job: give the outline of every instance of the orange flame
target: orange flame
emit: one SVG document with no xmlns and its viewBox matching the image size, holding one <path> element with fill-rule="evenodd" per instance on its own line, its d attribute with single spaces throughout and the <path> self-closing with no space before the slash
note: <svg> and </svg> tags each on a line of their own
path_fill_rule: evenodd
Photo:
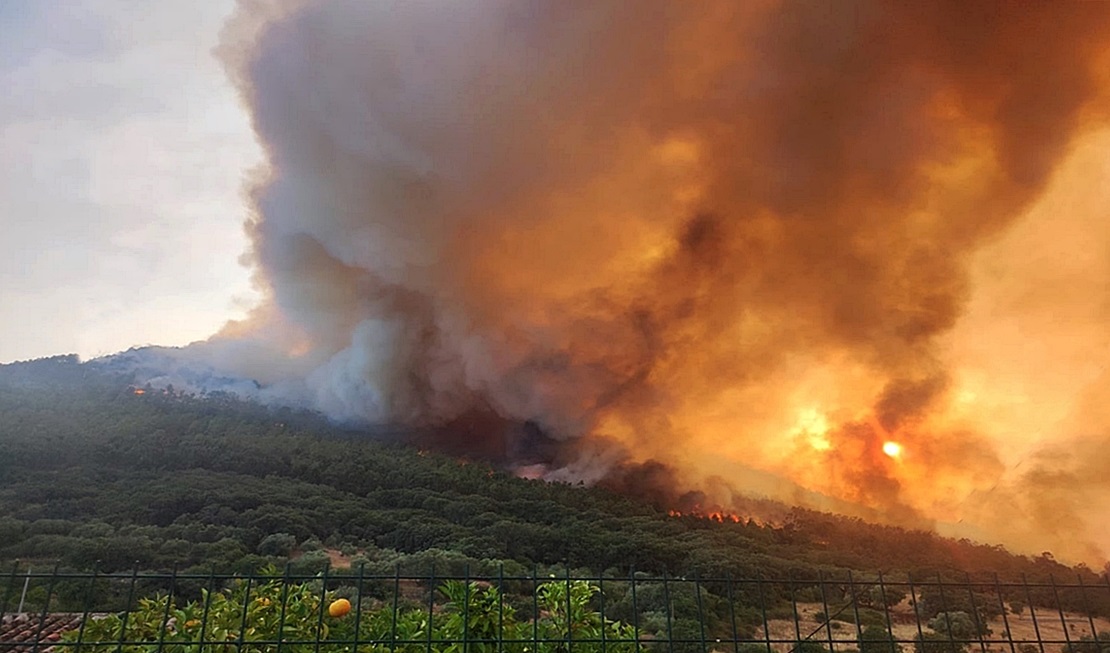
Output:
<svg viewBox="0 0 1110 653">
<path fill-rule="evenodd" d="M 674 509 L 668 510 L 668 515 L 672 517 L 691 517 L 721 523 L 729 522 L 734 523 L 742 523 L 741 517 L 737 514 L 720 510 L 715 510 L 704 512 L 696 508 L 686 512 Z"/>
</svg>

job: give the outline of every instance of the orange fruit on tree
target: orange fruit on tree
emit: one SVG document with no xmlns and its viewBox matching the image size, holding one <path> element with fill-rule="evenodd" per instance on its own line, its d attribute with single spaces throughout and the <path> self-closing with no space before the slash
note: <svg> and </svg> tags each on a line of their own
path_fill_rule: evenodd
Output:
<svg viewBox="0 0 1110 653">
<path fill-rule="evenodd" d="M 351 604 L 349 600 L 345 598 L 341 598 L 332 602 L 328 608 L 328 612 L 331 617 L 342 617 L 349 613 L 351 609 Z"/>
</svg>

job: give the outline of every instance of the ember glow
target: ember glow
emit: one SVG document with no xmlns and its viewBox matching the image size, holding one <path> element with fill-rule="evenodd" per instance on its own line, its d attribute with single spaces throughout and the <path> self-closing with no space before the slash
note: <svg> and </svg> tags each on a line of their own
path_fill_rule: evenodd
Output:
<svg viewBox="0 0 1110 653">
<path fill-rule="evenodd" d="M 252 112 L 269 164 L 251 183 L 253 262 L 270 300 L 255 316 L 212 340 L 234 351 L 293 352 L 310 403 L 339 419 L 449 428 L 456 448 L 485 448 L 489 432 L 503 431 L 498 450 L 550 478 L 602 481 L 618 466 L 659 460 L 675 471 L 675 483 L 729 507 L 737 491 L 990 541 L 1076 560 L 1104 561 L 1110 536 L 1110 382 L 1110 176 L 1110 6 L 1102 3 L 924 3 L 658 2 L 390 4 L 328 0 L 247 4 L 226 31 L 222 55 Z M 278 355 L 253 355 L 256 371 Z"/>
<path fill-rule="evenodd" d="M 674 517 L 693 517 L 721 523 L 729 522 L 734 523 L 741 523 L 742 520 L 740 516 L 735 514 L 718 510 L 703 512 L 697 509 L 685 512 L 673 509 L 668 511 L 668 515 Z"/>
</svg>

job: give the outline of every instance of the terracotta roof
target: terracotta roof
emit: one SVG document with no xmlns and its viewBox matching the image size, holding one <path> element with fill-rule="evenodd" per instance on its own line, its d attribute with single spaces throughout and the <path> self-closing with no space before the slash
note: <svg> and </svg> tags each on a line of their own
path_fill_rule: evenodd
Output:
<svg viewBox="0 0 1110 653">
<path fill-rule="evenodd" d="M 43 619 L 41 614 L 23 613 L 5 614 L 0 622 L 0 653 L 18 653 L 35 651 L 39 653 L 50 653 L 54 651 L 52 644 L 60 640 L 62 633 L 79 627 L 82 620 L 82 614 L 62 613 L 49 613 Z M 63 647 L 60 651 L 66 651 L 69 647 Z"/>
</svg>

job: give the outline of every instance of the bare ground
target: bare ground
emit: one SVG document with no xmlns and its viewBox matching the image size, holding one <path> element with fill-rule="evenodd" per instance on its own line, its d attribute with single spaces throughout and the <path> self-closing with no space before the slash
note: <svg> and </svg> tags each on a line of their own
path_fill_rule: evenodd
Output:
<svg viewBox="0 0 1110 653">
<path fill-rule="evenodd" d="M 1016 653 L 1024 643 L 1037 645 L 1039 639 L 1044 647 L 1037 646 L 1037 652 L 1058 653 L 1067 641 L 1076 641 L 1082 636 L 1092 636 L 1092 623 L 1096 632 L 1110 631 L 1110 620 L 1102 618 L 1089 619 L 1083 615 L 1064 613 L 1063 617 L 1056 611 L 1041 608 L 1034 613 L 1028 608 L 1020 616 L 1008 611 L 1004 619 L 1000 617 L 989 622 L 991 633 L 972 645 L 971 652 Z M 796 630 L 793 620 L 786 619 L 770 619 L 770 639 L 775 640 L 790 640 L 791 643 L 774 643 L 771 647 L 781 653 L 789 652 L 800 631 L 801 637 L 824 643 L 832 640 L 834 649 L 839 652 L 857 648 L 858 631 L 855 624 L 834 621 L 831 629 L 815 620 L 815 615 L 826 608 L 821 603 L 798 603 L 799 622 Z M 891 609 L 893 635 L 897 640 L 908 642 L 917 637 L 919 632 L 912 608 L 907 600 Z M 766 638 L 761 627 L 757 632 L 758 639 Z M 903 645 L 906 650 L 913 644 Z M 1007 636 L 1007 626 L 1012 639 Z M 722 648 L 722 653 L 727 653 L 728 649 Z M 929 632 L 922 623 L 922 629 Z"/>
</svg>

